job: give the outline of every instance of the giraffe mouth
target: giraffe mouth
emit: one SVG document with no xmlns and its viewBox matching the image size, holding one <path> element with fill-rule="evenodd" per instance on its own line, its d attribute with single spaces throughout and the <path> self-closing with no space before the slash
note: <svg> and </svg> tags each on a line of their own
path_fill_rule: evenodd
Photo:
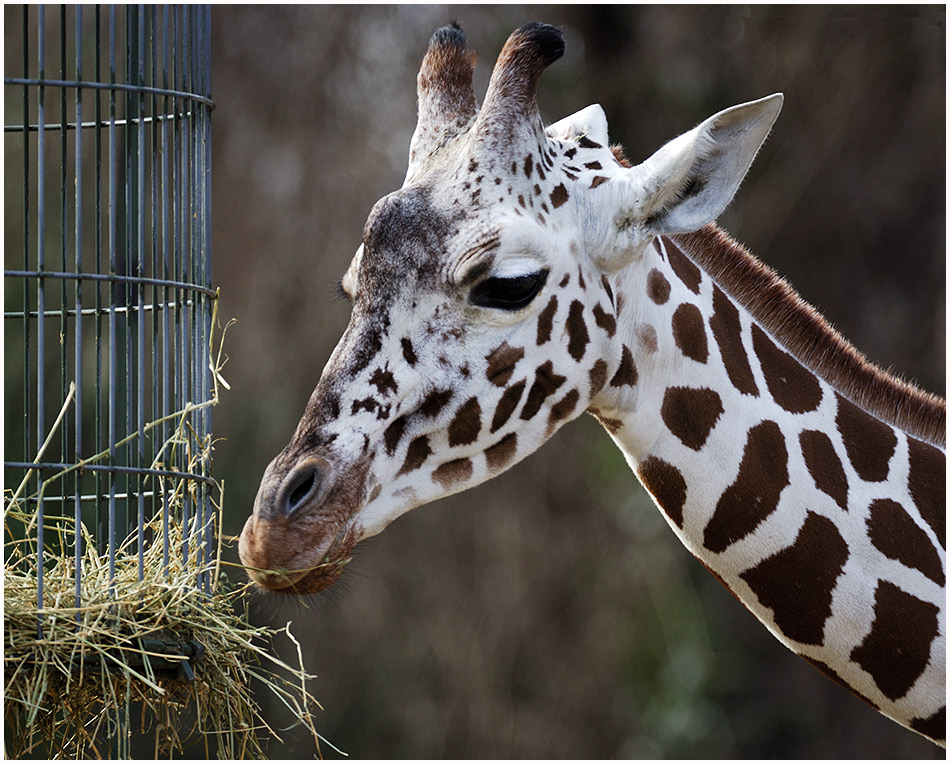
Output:
<svg viewBox="0 0 950 764">
<path fill-rule="evenodd" d="M 241 559 L 251 580 L 261 589 L 291 595 L 304 595 L 319 592 L 331 586 L 341 575 L 345 566 L 350 562 L 352 550 L 357 541 L 349 526 L 339 532 L 322 555 L 306 554 L 284 560 L 276 559 L 266 567 L 261 567 L 269 558 L 256 555 L 257 538 L 262 535 L 274 536 L 272 528 L 262 529 L 260 524 L 253 524 L 250 518 L 241 536 Z"/>
<path fill-rule="evenodd" d="M 240 558 L 252 582 L 262 589 L 287 594 L 311 594 L 327 588 L 337 580 L 350 559 L 353 548 L 361 536 L 351 520 L 361 505 L 361 483 L 350 469 L 345 476 L 333 468 L 328 461 L 319 457 L 308 457 L 300 460 L 289 469 L 280 466 L 277 458 L 267 468 L 251 515 L 246 522 L 239 540 Z"/>
</svg>

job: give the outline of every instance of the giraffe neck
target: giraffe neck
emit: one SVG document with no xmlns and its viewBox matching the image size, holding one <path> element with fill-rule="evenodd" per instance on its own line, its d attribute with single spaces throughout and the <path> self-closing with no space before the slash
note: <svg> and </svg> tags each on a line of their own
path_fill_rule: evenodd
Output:
<svg viewBox="0 0 950 764">
<path fill-rule="evenodd" d="M 747 606 L 781 642 L 891 718 L 938 741 L 945 737 L 945 580 L 943 404 L 875 370 L 833 332 L 809 340 L 810 322 L 824 323 L 780 281 L 759 265 L 749 295 L 782 289 L 806 319 L 804 340 L 762 320 L 764 308 L 741 298 L 742 288 L 698 266 L 714 247 L 738 247 L 713 228 L 688 237 L 656 240 L 639 262 L 617 276 L 615 285 L 621 360 L 615 381 L 625 373 L 628 384 L 608 386 L 592 407 L 682 542 Z M 836 374 L 829 347 L 862 373 Z"/>
</svg>

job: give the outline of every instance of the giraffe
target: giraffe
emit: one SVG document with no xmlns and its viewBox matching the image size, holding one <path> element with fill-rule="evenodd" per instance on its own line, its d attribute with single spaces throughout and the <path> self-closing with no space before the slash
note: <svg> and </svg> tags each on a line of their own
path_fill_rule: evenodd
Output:
<svg viewBox="0 0 950 764">
<path fill-rule="evenodd" d="M 783 98 L 777 94 L 719 112 L 634 167 L 609 141 L 604 111 L 596 104 L 545 128 L 535 100 L 541 73 L 564 53 L 564 37 L 555 27 L 533 22 L 514 32 L 499 54 L 481 107 L 473 91 L 474 54 L 457 24 L 442 28 L 432 36 L 417 79 L 418 113 L 404 186 L 376 203 L 364 227 L 362 242 L 339 286 L 352 303 L 351 320 L 325 368 L 289 445 L 269 464 L 239 542 L 241 559 L 259 588 L 293 594 L 316 592 L 335 582 L 358 544 L 413 508 L 478 484 L 515 465 L 572 419 L 587 411 L 601 423 L 682 543 L 787 647 L 891 719 L 942 745 L 945 737 L 945 402 L 875 368 L 773 272 L 713 223 L 731 199 L 779 114 Z"/>
</svg>

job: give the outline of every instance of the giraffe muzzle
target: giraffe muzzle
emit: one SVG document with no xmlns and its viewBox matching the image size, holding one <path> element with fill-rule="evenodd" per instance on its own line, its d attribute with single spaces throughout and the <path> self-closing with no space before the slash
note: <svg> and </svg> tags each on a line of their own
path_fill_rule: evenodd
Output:
<svg viewBox="0 0 950 764">
<path fill-rule="evenodd" d="M 263 589 L 294 594 L 307 594 L 326 588 L 339 577 L 357 540 L 348 522 L 358 505 L 357 496 L 353 495 L 352 484 L 341 476 L 325 458 L 310 456 L 302 459 L 287 471 L 280 469 L 277 459 L 268 466 L 256 498 L 253 512 L 242 530 L 239 546 L 240 558 L 251 579 Z"/>
</svg>

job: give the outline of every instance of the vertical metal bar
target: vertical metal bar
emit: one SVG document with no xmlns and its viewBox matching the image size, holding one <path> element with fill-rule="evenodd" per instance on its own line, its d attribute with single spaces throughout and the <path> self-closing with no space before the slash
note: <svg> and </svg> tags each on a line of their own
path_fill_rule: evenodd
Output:
<svg viewBox="0 0 950 764">
<path fill-rule="evenodd" d="M 171 105 L 167 96 L 163 96 L 162 114 L 166 117 L 162 122 L 162 223 L 162 279 L 167 281 L 170 277 L 169 260 L 169 206 L 168 199 L 171 183 L 169 171 L 169 155 L 174 147 L 169 138 L 169 117 Z M 170 367 L 170 325 L 172 308 L 169 304 L 169 290 L 167 286 L 162 287 L 162 412 L 165 416 L 171 412 L 171 387 L 169 377 Z M 170 534 L 169 519 L 171 492 L 163 492 L 162 502 L 163 568 L 167 577 L 169 568 L 169 544 Z M 163 59 L 162 86 L 166 91 L 169 87 L 169 64 L 170 48 L 169 9 L 166 4 L 162 9 L 163 17 Z M 170 424 L 166 422 L 162 428 L 162 441 L 166 443 L 170 433 Z"/>
<path fill-rule="evenodd" d="M 212 287 L 212 215 L 211 200 L 212 178 L 212 141 L 210 108 L 201 104 L 202 126 L 202 150 L 203 154 L 201 187 L 202 191 L 202 226 L 204 286 Z M 201 46 L 202 95 L 210 97 L 212 91 L 211 82 L 211 6 L 207 5 L 200 8 L 203 18 L 203 31 Z M 210 596 L 212 581 L 210 564 L 214 557 L 214 515 L 211 505 L 210 486 L 203 483 L 208 512 L 208 521 L 206 527 L 206 552 L 209 568 L 206 580 L 206 590 Z M 210 362 L 213 310 L 212 299 L 205 299 L 205 336 L 203 340 L 203 353 L 207 353 Z M 205 399 L 212 396 L 212 382 L 208 364 L 201 364 L 205 383 Z M 212 432 L 212 411 L 209 407 L 205 412 L 205 437 L 210 440 Z M 207 463 L 202 474 L 211 474 Z"/>
<path fill-rule="evenodd" d="M 31 299 L 29 279 L 22 279 L 23 296 L 23 382 L 24 396 L 23 427 L 24 454 L 27 459 L 32 453 L 31 441 L 32 427 L 32 394 L 30 305 Z M 31 197 L 30 176 L 30 140 L 28 126 L 30 122 L 29 97 L 29 87 L 24 85 L 23 89 L 23 164 L 22 168 L 23 180 L 23 255 L 24 271 L 31 271 L 30 204 Z M 29 29 L 29 7 L 24 5 L 22 10 L 23 24 L 23 78 L 29 77 L 30 46 Z"/>
<path fill-rule="evenodd" d="M 151 262 L 150 275 L 155 278 L 160 278 L 158 264 L 158 196 L 159 128 L 162 123 L 156 94 L 153 92 L 150 99 L 151 126 L 150 177 L 151 183 L 150 206 L 151 241 Z M 158 357 L 159 317 L 160 303 L 157 284 L 151 287 L 152 300 L 151 323 L 151 397 L 150 420 L 154 422 L 159 418 L 158 399 L 158 379 L 159 361 Z M 153 88 L 159 87 L 157 72 L 157 54 L 159 43 L 159 32 L 156 7 L 150 5 L 150 83 Z M 159 482 L 156 478 L 153 483 L 150 518 L 154 518 L 156 498 L 159 494 Z M 157 440 L 151 451 L 153 461 L 163 441 Z M 153 531 L 152 544 L 157 543 Z"/>
<path fill-rule="evenodd" d="M 198 162 L 197 144 L 199 111 L 198 104 L 192 103 L 189 108 L 190 116 L 188 137 L 191 162 L 189 166 L 190 210 L 189 246 L 191 258 L 190 283 L 199 284 L 200 258 L 199 253 L 198 184 L 197 180 Z M 200 352 L 198 334 L 202 309 L 202 301 L 198 292 L 192 291 L 193 307 L 190 326 L 191 346 L 188 366 L 191 378 L 192 400 L 199 402 L 203 399 L 199 379 L 198 359 Z M 203 559 L 203 503 L 201 499 L 201 485 L 192 483 L 195 500 L 194 514 L 195 550 L 197 576 L 196 585 L 201 586 Z M 186 59 L 186 70 L 188 74 L 188 92 L 197 92 L 195 73 L 197 21 L 193 7 L 188 9 L 189 26 L 188 31 L 188 55 Z M 194 426 L 198 439 L 203 435 L 201 426 L 202 416 L 200 411 L 195 413 Z"/>
<path fill-rule="evenodd" d="M 96 273 L 103 273 L 103 237 L 102 226 L 103 220 L 102 197 L 102 114 L 100 90 L 93 90 L 95 126 L 94 130 L 95 190 L 95 253 Z M 96 434 L 94 453 L 103 452 L 103 415 L 102 346 L 103 340 L 102 319 L 103 313 L 101 284 L 95 282 L 95 341 L 96 363 L 95 412 L 95 430 Z M 103 535 L 102 485 L 103 473 L 96 472 L 94 476 L 95 492 L 95 504 L 93 522 L 93 531 L 100 554 Z M 95 41 L 94 50 L 94 74 L 96 82 L 101 82 L 101 8 L 97 5 L 94 12 Z"/>
<path fill-rule="evenodd" d="M 65 273 L 68 269 L 68 180 L 68 166 L 67 93 L 66 88 L 60 87 L 60 205 L 60 224 L 61 270 Z M 60 278 L 60 333 L 59 337 L 60 357 L 60 402 L 65 401 L 68 389 L 67 369 L 68 331 L 68 287 L 66 279 Z M 60 79 L 65 80 L 67 76 L 67 53 L 66 8 L 64 4 L 60 8 Z M 68 463 L 69 440 L 68 435 L 68 419 L 64 418 L 61 424 L 61 463 Z M 61 481 L 63 494 L 65 495 L 65 481 Z"/>
<path fill-rule="evenodd" d="M 201 273 L 203 286 L 211 286 L 210 239 L 210 152 L 211 148 L 210 115 L 207 107 L 202 104 L 194 104 L 199 116 L 199 136 L 201 160 L 199 164 Z M 200 22 L 196 53 L 198 76 L 198 92 L 203 95 L 210 95 L 210 6 L 201 6 L 196 9 Z M 210 488 L 203 482 L 201 487 L 204 516 L 203 526 L 206 567 L 203 584 L 206 594 L 211 595 L 211 581 L 210 568 L 213 557 L 213 513 L 210 504 Z M 203 304 L 201 348 L 201 358 L 210 360 L 210 341 L 212 330 L 212 299 L 204 298 Z M 202 380 L 203 400 L 208 400 L 212 396 L 208 363 L 199 363 Z M 203 410 L 203 438 L 211 439 L 211 409 Z M 203 459 L 201 474 L 207 475 L 207 463 Z"/>
<path fill-rule="evenodd" d="M 135 225 L 136 245 L 133 263 L 135 275 L 140 278 L 144 275 L 145 259 L 145 223 L 144 219 L 145 203 L 145 106 L 143 97 L 137 92 L 133 100 L 136 107 L 135 116 L 138 122 L 135 128 L 136 150 L 136 178 Z M 136 291 L 137 307 L 137 339 L 136 356 L 138 388 L 137 392 L 138 468 L 143 469 L 145 465 L 145 337 L 144 284 L 139 280 Z M 145 82 L 145 14 L 142 8 L 130 7 L 128 12 L 133 16 L 129 26 L 130 34 L 135 40 L 134 50 L 130 57 L 129 68 L 136 66 L 134 84 L 141 88 Z M 137 478 L 137 520 L 139 581 L 144 579 L 145 529 L 143 476 L 140 471 Z M 133 116 L 127 114 L 131 123 Z"/>
<path fill-rule="evenodd" d="M 192 261 L 193 245 L 193 220 L 191 214 L 193 199 L 192 193 L 193 181 L 191 170 L 191 146 L 193 126 L 192 109 L 184 109 L 185 128 L 182 135 L 181 204 L 183 215 L 181 256 L 183 272 L 187 281 L 193 283 Z M 193 374 L 193 351 L 192 342 L 195 299 L 187 299 L 184 306 L 185 318 L 182 334 L 183 348 L 182 362 L 185 402 L 194 401 Z M 190 38 L 191 26 L 187 7 L 181 16 L 181 88 L 190 93 L 191 81 L 188 64 L 191 51 Z M 185 552 L 186 560 L 192 553 L 191 545 L 192 527 L 192 509 L 191 492 L 186 490 L 184 506 Z M 189 414 L 190 425 L 194 415 Z M 193 298 L 193 293 L 186 296 Z"/>
<path fill-rule="evenodd" d="M 117 378 L 118 333 L 116 312 L 117 292 L 116 282 L 111 282 L 110 287 L 109 326 L 109 366 L 108 407 L 109 417 L 108 436 L 110 463 L 116 464 L 117 416 L 116 408 Z M 118 273 L 117 248 L 117 198 L 116 115 L 115 90 L 111 89 L 109 97 L 109 218 L 108 247 L 111 273 Z M 110 590 L 114 591 L 116 542 L 116 490 L 115 479 L 113 475 L 109 481 L 109 572 Z M 115 60 L 116 38 L 116 10 L 114 5 L 109 8 L 110 21 L 109 36 L 109 52 L 110 84 L 116 84 Z"/>
<path fill-rule="evenodd" d="M 76 273 L 82 273 L 83 233 L 83 162 L 82 141 L 83 136 L 82 119 L 82 87 L 76 86 L 75 173 L 75 219 L 74 240 Z M 75 280 L 76 297 L 75 375 L 76 387 L 75 410 L 75 457 L 77 461 L 82 455 L 82 441 L 83 393 L 84 389 L 82 367 L 83 349 L 82 298 L 82 278 Z M 77 472 L 74 485 L 75 495 L 74 503 L 75 593 L 75 599 L 77 610 L 81 605 L 82 518 L 81 495 L 81 478 Z M 83 7 L 77 5 L 75 27 L 75 74 L 77 83 L 82 81 L 82 50 L 83 44 L 82 21 Z"/>
<path fill-rule="evenodd" d="M 187 138 L 188 122 L 187 109 L 175 108 L 175 172 L 173 201 L 175 208 L 174 220 L 175 250 L 173 278 L 177 281 L 187 281 L 188 225 L 188 208 Z M 190 399 L 190 389 L 188 385 L 188 330 L 189 322 L 188 295 L 184 289 L 178 287 L 176 303 L 175 359 L 176 381 L 175 409 L 180 411 Z M 173 89 L 186 91 L 187 85 L 183 64 L 187 59 L 187 10 L 179 7 L 174 16 L 173 58 Z M 190 550 L 189 537 L 190 509 L 190 498 L 187 490 L 182 492 L 181 526 L 182 530 L 181 554 L 183 564 L 187 564 Z"/>
<path fill-rule="evenodd" d="M 45 301 L 43 272 L 45 268 L 45 184 L 44 180 L 45 134 L 45 88 L 42 82 L 45 78 L 45 8 L 41 5 L 38 10 L 38 31 L 37 50 L 39 67 L 38 76 L 41 83 L 38 87 L 38 120 L 37 163 L 37 270 L 39 274 L 37 281 L 37 445 L 44 441 L 45 426 L 44 406 L 45 398 L 45 333 L 44 329 Z M 43 496 L 39 495 L 37 510 L 37 609 L 42 613 L 43 605 L 45 524 Z M 42 615 L 38 621 L 38 630 L 42 638 Z M 42 474 L 38 474 L 38 484 L 42 482 Z"/>
<path fill-rule="evenodd" d="M 23 197 L 24 201 L 23 208 L 23 259 L 25 272 L 31 271 L 30 254 L 30 177 L 29 108 L 29 87 L 24 84 L 23 89 Z M 24 428 L 24 454 L 27 458 L 32 454 L 31 440 L 32 424 L 31 420 L 32 388 L 30 369 L 30 330 L 29 311 L 30 299 L 28 279 L 23 279 L 24 331 Z M 22 10 L 23 16 L 23 78 L 29 77 L 29 6 L 24 5 Z"/>
</svg>

